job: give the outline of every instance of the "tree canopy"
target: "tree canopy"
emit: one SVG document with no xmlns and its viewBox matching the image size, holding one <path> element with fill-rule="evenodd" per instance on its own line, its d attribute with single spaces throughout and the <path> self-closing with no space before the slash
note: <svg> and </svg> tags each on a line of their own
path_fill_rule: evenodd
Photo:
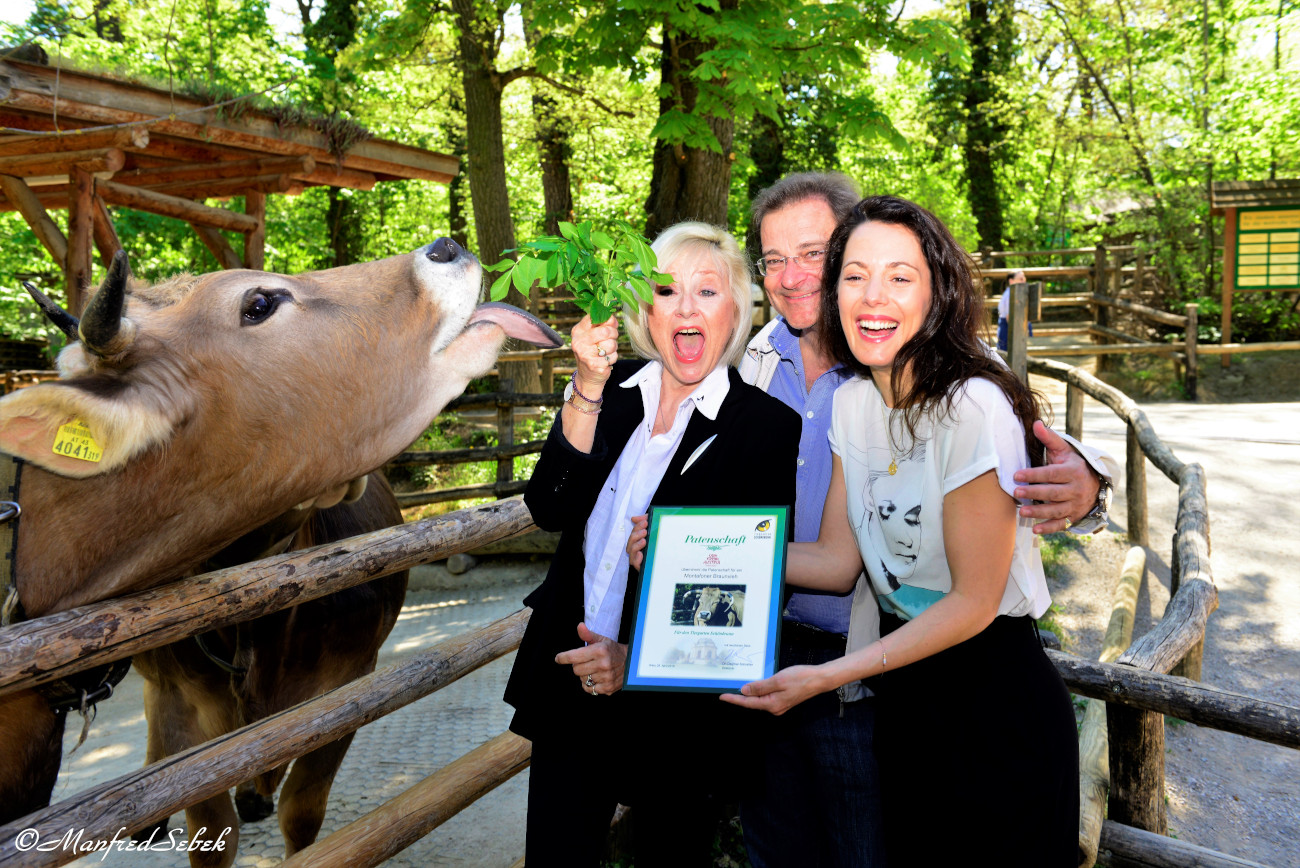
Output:
<svg viewBox="0 0 1300 868">
<path fill-rule="evenodd" d="M 784 173 L 807 169 L 844 171 L 866 191 L 907 195 L 939 213 L 970 248 L 1029 249 L 1135 238 L 1152 253 L 1170 304 L 1204 296 L 1201 322 L 1214 323 L 1221 223 L 1209 214 L 1208 188 L 1215 180 L 1300 177 L 1300 4 L 1290 0 L 939 0 L 920 12 L 899 0 L 820 2 L 809 0 L 567 0 L 294 0 L 205 0 L 182 4 L 120 0 L 35 0 L 29 17 L 3 23 L 5 45 L 37 44 L 50 61 L 144 81 L 218 102 L 238 97 L 351 122 L 376 135 L 455 154 L 463 159 L 462 176 L 450 186 L 420 182 L 380 185 L 368 192 L 313 188 L 297 198 L 272 197 L 268 207 L 267 268 L 292 271 L 393 254 L 452 233 L 493 263 L 503 251 L 556 230 L 557 220 L 625 221 L 651 235 L 682 218 L 723 223 L 743 235 L 751 196 Z M 142 275 L 215 268 L 208 252 L 183 226 L 159 217 L 125 211 L 115 216 Z M 0 253 L 1 283 L 11 295 L 19 276 L 55 271 L 18 215 L 5 213 L 10 242 Z M 1258 299 L 1254 335 L 1295 334 L 1297 319 L 1289 300 Z M 32 330 L 31 321 L 1 315 L 12 334 Z"/>
</svg>

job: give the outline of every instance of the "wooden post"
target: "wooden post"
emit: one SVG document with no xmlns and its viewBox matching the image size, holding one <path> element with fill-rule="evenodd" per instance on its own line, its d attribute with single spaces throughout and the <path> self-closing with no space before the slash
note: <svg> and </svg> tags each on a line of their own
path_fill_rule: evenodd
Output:
<svg viewBox="0 0 1300 868">
<path fill-rule="evenodd" d="M 1126 460 L 1126 497 L 1128 537 L 1131 544 L 1145 546 L 1148 542 L 1148 521 L 1145 464 L 1145 457 L 1139 442 L 1137 428 L 1130 423 L 1127 427 Z"/>
<path fill-rule="evenodd" d="M 1081 868 L 1090 868 L 1095 862 L 1099 846 L 1110 775 L 1108 758 L 1109 742 L 1106 726 L 1106 702 L 1089 698 L 1079 736 L 1080 764 L 1080 805 L 1079 848 L 1084 857 L 1080 864 Z M 1135 546 L 1129 550 L 1113 595 L 1112 609 L 1099 660 L 1104 663 L 1113 663 L 1130 644 L 1137 601 L 1146 571 L 1146 553 L 1144 548 Z"/>
<path fill-rule="evenodd" d="M 238 269 L 246 267 L 225 236 L 218 230 L 207 226 L 191 223 L 191 227 L 215 258 L 220 269 Z"/>
<path fill-rule="evenodd" d="M 1082 389 L 1073 383 L 1067 383 L 1066 396 L 1066 433 L 1078 440 L 1082 440 L 1083 412 L 1085 395 Z"/>
<path fill-rule="evenodd" d="M 1235 284 L 1235 258 L 1237 242 L 1237 208 L 1228 206 L 1225 210 L 1225 220 L 1223 277 L 1221 293 L 1221 344 L 1231 344 L 1231 314 L 1233 291 Z M 1231 355 L 1226 353 L 1220 356 L 1222 368 L 1227 369 L 1230 365 Z"/>
<path fill-rule="evenodd" d="M 1098 244 L 1094 251 L 1093 292 L 1099 296 L 1106 296 L 1108 285 L 1107 275 L 1108 261 L 1106 248 L 1102 244 Z M 1095 311 L 1094 319 L 1097 326 L 1105 328 L 1109 326 L 1108 307 L 1102 304 L 1098 303 L 1094 305 Z M 1114 364 L 1108 355 L 1102 354 L 1097 356 L 1096 369 L 1099 372 L 1113 369 Z M 1102 334 L 1093 333 L 1092 340 L 1097 343 L 1106 344 L 1110 342 L 1109 338 Z"/>
<path fill-rule="evenodd" d="M 1027 365 L 1028 343 L 1028 288 L 1026 283 L 1010 284 L 1010 301 L 1008 327 L 1008 364 L 1012 371 L 1024 382 L 1028 383 Z"/>
<path fill-rule="evenodd" d="M 1198 365 L 1197 351 L 1198 333 L 1198 307 L 1196 303 L 1186 303 L 1185 308 L 1185 314 L 1187 322 L 1185 337 L 1185 390 L 1188 400 L 1196 401 L 1197 395 Z"/>
<path fill-rule="evenodd" d="M 38 239 L 61 268 L 66 267 L 68 243 L 63 233 L 49 216 L 36 194 L 21 178 L 0 174 L 0 185 L 7 199 L 22 215 Z"/>
<path fill-rule="evenodd" d="M 554 391 L 554 358 L 544 356 L 540 362 L 541 390 L 544 393 L 549 394 Z"/>
<path fill-rule="evenodd" d="M 1138 299 L 1142 299 L 1142 293 L 1146 267 L 1146 251 L 1140 247 L 1136 251 L 1133 290 L 1133 296 Z"/>
<path fill-rule="evenodd" d="M 102 199 L 97 194 L 93 200 L 92 221 L 92 232 L 94 244 L 99 254 L 101 262 L 106 269 L 110 267 L 114 255 L 122 246 L 116 232 L 106 206 Z"/>
<path fill-rule="evenodd" d="M 514 431 L 513 420 L 514 410 L 513 406 L 503 402 L 497 404 L 498 447 L 512 446 L 514 442 Z M 511 481 L 513 477 L 513 458 L 502 458 L 497 461 L 496 485 Z M 514 380 L 509 378 L 500 379 L 499 391 L 508 394 L 514 392 Z"/>
<path fill-rule="evenodd" d="M 244 234 L 244 253 L 243 260 L 245 267 L 255 270 L 265 270 L 265 209 L 266 194 L 258 191 L 246 191 L 245 196 L 245 214 L 256 219 L 258 224 L 256 228 Z"/>
<path fill-rule="evenodd" d="M 1108 818 L 1113 821 L 1163 835 L 1168 834 L 1164 787 L 1165 747 L 1163 715 L 1109 703 L 1107 709 L 1109 743 L 1110 785 L 1108 803 Z"/>
<path fill-rule="evenodd" d="M 68 247 L 65 268 L 66 291 L 68 302 L 68 311 L 75 316 L 80 316 L 84 305 L 83 290 L 91 284 L 91 258 L 95 183 L 93 175 L 77 166 L 72 166 L 69 173 Z"/>
</svg>

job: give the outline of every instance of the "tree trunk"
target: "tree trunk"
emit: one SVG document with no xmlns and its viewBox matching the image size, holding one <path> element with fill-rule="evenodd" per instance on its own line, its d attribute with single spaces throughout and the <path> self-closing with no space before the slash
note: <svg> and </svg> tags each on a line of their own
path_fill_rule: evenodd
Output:
<svg viewBox="0 0 1300 868">
<path fill-rule="evenodd" d="M 991 19 L 990 4 L 984 0 L 971 0 L 969 4 L 968 37 L 971 48 L 971 66 L 967 76 L 964 98 L 966 132 L 963 149 L 967 178 L 967 198 L 976 221 L 981 248 L 1003 249 L 1003 222 L 1001 198 L 994 165 L 994 153 L 1003 135 L 1002 125 L 988 115 L 986 107 L 994 98 L 997 85 L 991 78 L 1001 66 L 998 56 L 1008 47 L 997 45 L 998 29 Z"/>
<path fill-rule="evenodd" d="M 495 67 L 495 48 L 490 33 L 486 37 L 478 31 L 473 0 L 453 0 L 452 6 L 457 21 L 466 117 L 466 145 L 473 158 L 469 161 L 468 172 L 480 260 L 488 265 L 500 261 L 504 251 L 516 247 L 516 242 L 510 211 L 505 169 L 501 107 L 502 87 Z M 537 362 L 500 363 L 498 369 L 502 379 L 514 379 L 516 391 L 536 393 L 541 388 Z M 528 301 L 512 287 L 505 300 L 516 306 L 527 307 Z"/>
<path fill-rule="evenodd" d="M 725 226 L 727 222 L 734 135 L 734 116 L 724 118 L 710 117 L 706 121 L 721 146 L 721 152 L 659 142 L 655 146 L 650 195 L 646 204 L 646 235 L 652 238 L 667 227 L 685 220 L 697 220 Z M 661 74 L 667 93 L 660 100 L 660 114 L 676 108 L 689 112 L 695 108 L 698 91 L 690 76 L 701 54 L 713 47 L 713 43 L 665 32 L 661 55 Z M 724 0 L 720 8 L 733 10 L 739 0 Z"/>
<path fill-rule="evenodd" d="M 451 131 L 449 139 L 451 154 L 459 160 L 459 170 L 449 183 L 448 196 L 448 236 L 464 248 L 469 250 L 468 229 L 466 210 L 466 200 L 469 193 L 466 183 L 468 168 L 468 156 L 463 123 Z M 453 95 L 450 101 L 452 111 L 456 114 L 464 115 L 463 107 L 459 98 Z"/>
</svg>

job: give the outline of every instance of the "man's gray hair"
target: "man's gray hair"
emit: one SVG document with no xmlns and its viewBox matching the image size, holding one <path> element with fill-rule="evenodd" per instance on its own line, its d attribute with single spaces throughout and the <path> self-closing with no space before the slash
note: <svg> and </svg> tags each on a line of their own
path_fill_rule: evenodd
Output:
<svg viewBox="0 0 1300 868">
<path fill-rule="evenodd" d="M 749 250 L 754 257 L 761 255 L 760 233 L 762 222 L 767 214 L 794 204 L 811 199 L 824 201 L 830 208 L 838 224 L 862 198 L 855 183 L 842 173 L 834 172 L 821 173 L 813 172 L 804 172 L 785 176 L 759 193 L 751 204 L 751 222 L 747 239 Z"/>
</svg>

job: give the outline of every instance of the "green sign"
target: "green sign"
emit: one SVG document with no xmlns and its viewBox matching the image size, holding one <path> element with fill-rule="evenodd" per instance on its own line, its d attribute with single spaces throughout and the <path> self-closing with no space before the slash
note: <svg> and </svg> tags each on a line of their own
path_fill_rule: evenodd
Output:
<svg viewBox="0 0 1300 868">
<path fill-rule="evenodd" d="M 1243 210 L 1237 214 L 1238 225 L 1234 273 L 1236 288 L 1244 290 L 1292 290 L 1300 288 L 1300 209 Z"/>
</svg>

